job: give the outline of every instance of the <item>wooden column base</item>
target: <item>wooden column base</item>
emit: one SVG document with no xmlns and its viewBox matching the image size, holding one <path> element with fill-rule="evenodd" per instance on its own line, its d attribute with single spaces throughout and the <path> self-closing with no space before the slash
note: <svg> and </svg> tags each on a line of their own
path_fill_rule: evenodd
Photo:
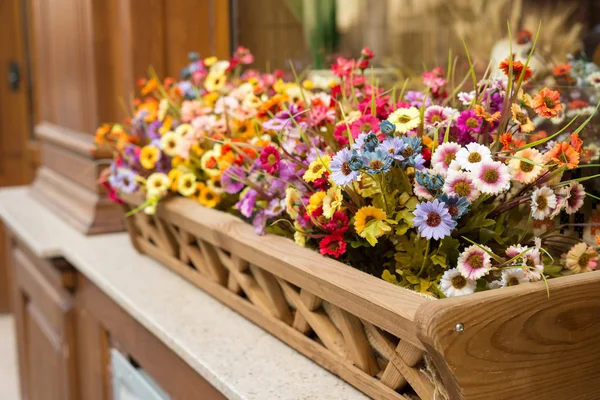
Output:
<svg viewBox="0 0 600 400">
<path fill-rule="evenodd" d="M 75 132 L 52 124 L 44 123 L 37 126 L 35 130 L 40 142 L 41 162 L 36 179 L 31 187 L 31 192 L 34 197 L 82 233 L 89 234 L 116 232 L 124 230 L 123 211 L 121 207 L 109 199 L 104 188 L 98 184 L 98 179 L 102 171 L 108 164 L 101 161 L 110 159 L 110 153 L 102 150 L 96 152 L 91 135 Z"/>
</svg>

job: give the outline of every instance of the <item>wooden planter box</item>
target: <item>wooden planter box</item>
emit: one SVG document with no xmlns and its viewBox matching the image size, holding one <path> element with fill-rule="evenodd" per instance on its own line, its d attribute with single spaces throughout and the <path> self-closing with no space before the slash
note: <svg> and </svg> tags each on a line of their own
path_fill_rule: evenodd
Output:
<svg viewBox="0 0 600 400">
<path fill-rule="evenodd" d="M 459 298 L 435 300 L 395 286 L 277 236 L 257 236 L 250 225 L 229 214 L 205 208 L 186 198 L 172 198 L 159 205 L 157 216 L 147 216 L 142 211 L 127 219 L 134 246 L 330 371 L 374 399 L 442 399 L 443 391 L 452 399 L 600 399 L 600 273 L 596 272 L 550 280 L 550 298 L 542 282 L 480 293 Z M 126 200 L 132 208 L 140 203 L 134 196 Z"/>
</svg>

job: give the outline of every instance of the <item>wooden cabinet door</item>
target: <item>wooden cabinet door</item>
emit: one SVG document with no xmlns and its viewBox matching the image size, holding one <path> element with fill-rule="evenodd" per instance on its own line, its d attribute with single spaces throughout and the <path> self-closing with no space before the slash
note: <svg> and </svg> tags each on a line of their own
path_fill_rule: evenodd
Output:
<svg viewBox="0 0 600 400">
<path fill-rule="evenodd" d="M 14 311 L 16 323 L 22 396 L 26 400 L 67 400 L 75 398 L 74 329 L 74 315 L 71 296 L 65 289 L 56 286 L 39 267 L 53 268 L 43 260 L 33 258 L 19 247 L 13 247 L 10 251 L 10 259 L 12 266 Z"/>
</svg>

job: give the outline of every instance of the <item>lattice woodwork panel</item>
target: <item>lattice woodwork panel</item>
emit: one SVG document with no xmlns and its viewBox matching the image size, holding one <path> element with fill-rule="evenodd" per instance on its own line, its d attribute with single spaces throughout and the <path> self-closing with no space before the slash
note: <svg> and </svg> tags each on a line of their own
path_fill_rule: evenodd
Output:
<svg viewBox="0 0 600 400">
<path fill-rule="evenodd" d="M 402 340 L 359 318 L 336 305 L 323 300 L 304 288 L 300 288 L 275 275 L 188 232 L 180 227 L 154 216 L 149 216 L 139 212 L 130 217 L 129 229 L 136 248 L 156 259 L 172 270 L 211 294 L 316 362 L 335 373 L 372 397 L 384 399 L 434 399 L 435 386 L 424 372 L 423 351 L 406 341 Z M 313 353 L 306 341 L 312 341 L 327 349 L 329 361 Z M 255 314 L 248 312 L 248 305 L 240 302 L 248 303 L 269 319 L 255 318 Z M 332 360 L 346 364 L 343 374 Z M 302 341 L 297 339 L 299 333 L 303 336 Z"/>
</svg>

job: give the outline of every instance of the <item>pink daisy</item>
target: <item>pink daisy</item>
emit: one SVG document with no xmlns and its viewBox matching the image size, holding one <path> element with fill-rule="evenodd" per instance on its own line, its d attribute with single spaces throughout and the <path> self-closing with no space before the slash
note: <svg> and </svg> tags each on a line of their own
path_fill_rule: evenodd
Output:
<svg viewBox="0 0 600 400">
<path fill-rule="evenodd" d="M 565 210 L 567 214 L 571 215 L 578 211 L 582 207 L 586 195 L 584 186 L 578 182 L 574 182 L 569 186 L 568 190 L 568 194 L 567 201 L 565 206 Z"/>
<path fill-rule="evenodd" d="M 457 195 L 465 198 L 471 202 L 477 199 L 480 194 L 479 190 L 474 186 L 473 181 L 468 173 L 462 172 L 451 171 L 446 178 L 443 188 L 443 192 L 449 195 Z"/>
<path fill-rule="evenodd" d="M 443 107 L 438 105 L 434 105 L 427 108 L 424 113 L 424 124 L 426 128 L 436 128 L 447 127 L 449 123 L 451 123 L 453 118 L 457 112 L 456 110 L 450 107 Z"/>
<path fill-rule="evenodd" d="M 379 119 L 371 114 L 367 114 L 362 116 L 355 121 L 350 125 L 350 129 L 353 137 L 355 139 L 362 133 L 367 133 L 372 132 L 377 134 L 380 131 L 379 126 Z M 343 124 L 343 125 L 345 129 L 345 124 Z"/>
<path fill-rule="evenodd" d="M 480 246 L 472 245 L 465 249 L 458 258 L 458 269 L 465 278 L 469 279 L 476 280 L 486 275 L 491 269 L 491 258 L 489 254 L 480 247 L 482 247 L 489 251 L 492 251 L 485 246 Z"/>
<path fill-rule="evenodd" d="M 508 171 L 508 167 L 504 164 L 500 162 L 488 160 L 484 160 L 472 171 L 473 183 L 477 189 L 484 193 L 496 195 L 510 188 L 510 175 Z"/>
<path fill-rule="evenodd" d="M 414 183 L 414 193 L 419 199 L 432 200 L 433 200 L 433 197 L 427 189 L 422 186 L 415 180 Z"/>
<path fill-rule="evenodd" d="M 431 164 L 436 171 L 440 173 L 445 173 L 448 169 L 450 165 L 456 158 L 456 153 L 462 148 L 459 144 L 452 142 L 448 142 L 443 144 L 438 147 L 433 154 L 431 160 Z"/>
</svg>

